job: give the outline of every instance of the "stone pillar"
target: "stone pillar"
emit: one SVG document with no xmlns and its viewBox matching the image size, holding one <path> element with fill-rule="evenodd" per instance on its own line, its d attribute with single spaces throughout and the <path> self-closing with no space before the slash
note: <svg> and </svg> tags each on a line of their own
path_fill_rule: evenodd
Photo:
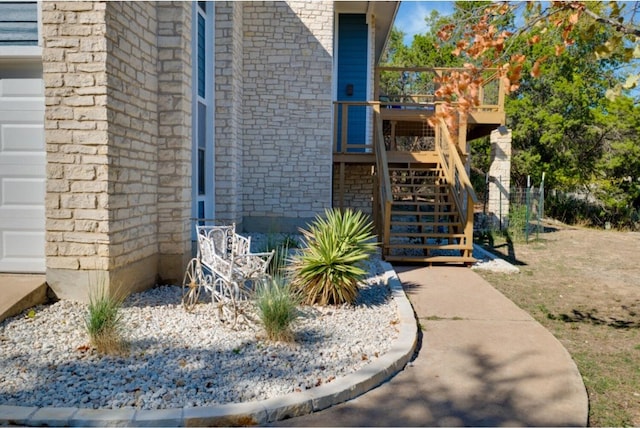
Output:
<svg viewBox="0 0 640 428">
<path fill-rule="evenodd" d="M 242 136 L 243 114 L 243 8 L 251 6 L 251 2 L 215 1 L 215 73 L 214 77 L 215 95 L 215 169 L 215 218 L 221 222 L 228 223 L 234 222 L 241 231 L 243 207 L 242 203 L 243 169 L 243 140 Z"/>
<path fill-rule="evenodd" d="M 107 85 L 106 61 L 107 51 L 105 11 L 106 2 L 55 2 L 43 1 L 42 6 L 43 69 L 45 89 L 45 139 L 47 154 L 46 215 L 46 255 L 47 281 L 59 298 L 87 300 L 89 283 L 103 286 L 111 266 L 109 228 L 109 171 Z"/>
<path fill-rule="evenodd" d="M 490 136 L 491 148 L 491 163 L 489 171 L 490 178 L 488 196 L 488 213 L 495 226 L 502 228 L 506 227 L 509 213 L 510 181 L 511 159 L 511 146 L 512 136 L 511 131 L 504 127 L 498 129 L 493 131 Z"/>
<path fill-rule="evenodd" d="M 174 283 L 181 282 L 185 267 L 191 255 L 191 224 L 192 123 L 192 95 L 191 36 L 192 2 L 157 2 L 158 18 L 158 163 L 158 226 L 159 264 L 158 273 L 163 282 Z"/>
<path fill-rule="evenodd" d="M 158 36 L 157 2 L 71 2 L 46 1 L 42 3 L 43 43 L 43 67 L 45 86 L 45 136 L 47 151 L 46 239 L 47 281 L 59 298 L 87 301 L 94 287 L 102 287 L 111 294 L 128 294 L 154 285 L 159 271 L 159 210 L 159 192 L 172 180 L 165 180 L 159 161 L 159 75 L 166 71 L 166 63 L 159 60 L 159 44 L 171 44 L 172 40 L 165 40 Z M 190 171 L 182 166 L 183 151 L 176 150 L 178 176 L 189 175 Z M 190 135 L 188 131 L 174 129 L 163 136 L 162 144 L 169 145 L 175 133 Z M 171 189 L 184 198 L 184 186 L 179 190 Z M 170 107 L 183 111 L 179 103 Z M 190 92 L 182 88 L 179 92 Z"/>
</svg>

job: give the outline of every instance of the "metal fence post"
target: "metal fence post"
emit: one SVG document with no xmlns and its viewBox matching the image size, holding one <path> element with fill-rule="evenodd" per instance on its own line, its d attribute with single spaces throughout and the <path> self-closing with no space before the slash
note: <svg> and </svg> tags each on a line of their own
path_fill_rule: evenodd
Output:
<svg viewBox="0 0 640 428">
<path fill-rule="evenodd" d="M 529 241 L 529 229 L 530 213 L 531 195 L 531 191 L 530 176 L 527 176 L 526 202 L 525 221 L 525 233 L 526 243 L 530 242 Z"/>
</svg>

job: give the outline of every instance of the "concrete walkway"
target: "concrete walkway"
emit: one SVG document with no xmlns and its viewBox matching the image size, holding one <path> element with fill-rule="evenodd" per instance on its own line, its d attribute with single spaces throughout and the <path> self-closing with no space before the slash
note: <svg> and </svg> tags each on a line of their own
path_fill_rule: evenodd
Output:
<svg viewBox="0 0 640 428">
<path fill-rule="evenodd" d="M 45 302 L 46 300 L 47 287 L 44 275 L 10 274 L 0 274 L 0 321 L 18 314 L 26 309 Z"/>
<path fill-rule="evenodd" d="M 470 269 L 458 267 L 395 267 L 403 287 L 396 280 L 389 282 L 399 303 L 400 321 L 400 336 L 393 350 L 366 368 L 329 384 L 307 391 L 254 403 L 240 403 L 217 407 L 142 411 L 133 409 L 101 410 L 66 408 L 36 408 L 0 405 L 0 424 L 65 426 L 70 425 L 94 425 L 161 426 L 229 424 L 247 420 L 261 425 L 291 415 L 302 415 L 315 409 L 324 409 L 315 413 L 274 422 L 273 426 L 586 426 L 588 413 L 588 400 L 580 374 L 566 350 L 549 332 Z M 17 278 L 5 277 L 0 289 L 0 302 L 6 305 L 18 288 L 39 297 L 47 289 L 21 282 L 38 283 L 38 278 Z M 415 318 L 401 288 L 409 297 L 420 326 L 419 342 L 413 360 L 391 379 L 374 389 L 370 389 L 401 369 L 410 358 L 415 344 Z M 349 401 L 328 407 L 354 397 Z"/>
<path fill-rule="evenodd" d="M 383 385 L 353 400 L 313 414 L 278 422 L 280 426 L 586 426 L 588 416 L 588 398 L 580 375 L 570 355 L 552 334 L 471 270 L 457 267 L 395 267 L 398 275 L 418 317 L 422 332 L 421 342 L 415 358 L 405 369 Z"/>
</svg>

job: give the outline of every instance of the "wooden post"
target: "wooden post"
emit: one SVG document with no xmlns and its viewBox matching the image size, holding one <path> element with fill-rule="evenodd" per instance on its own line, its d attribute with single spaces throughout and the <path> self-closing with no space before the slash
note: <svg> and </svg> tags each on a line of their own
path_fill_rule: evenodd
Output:
<svg viewBox="0 0 640 428">
<path fill-rule="evenodd" d="M 345 179 L 345 162 L 341 162 L 340 164 L 339 175 L 339 207 L 341 210 L 344 209 L 344 201 Z"/>
<path fill-rule="evenodd" d="M 348 128 L 348 104 L 342 103 L 342 109 L 341 138 L 341 148 L 340 153 L 347 153 L 347 146 L 348 140 L 347 136 Z"/>
</svg>

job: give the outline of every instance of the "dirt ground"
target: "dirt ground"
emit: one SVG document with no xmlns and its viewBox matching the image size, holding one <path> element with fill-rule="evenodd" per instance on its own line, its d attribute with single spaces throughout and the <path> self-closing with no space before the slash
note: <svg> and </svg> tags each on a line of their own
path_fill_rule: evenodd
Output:
<svg viewBox="0 0 640 428">
<path fill-rule="evenodd" d="M 489 282 L 537 319 L 559 339 L 574 358 L 583 377 L 590 399 L 590 426 L 640 426 L 640 233 L 596 230 L 549 223 L 538 237 L 532 235 L 529 242 L 508 243 L 497 239 L 493 247 L 521 269 L 521 273 L 512 275 L 480 272 Z"/>
</svg>

